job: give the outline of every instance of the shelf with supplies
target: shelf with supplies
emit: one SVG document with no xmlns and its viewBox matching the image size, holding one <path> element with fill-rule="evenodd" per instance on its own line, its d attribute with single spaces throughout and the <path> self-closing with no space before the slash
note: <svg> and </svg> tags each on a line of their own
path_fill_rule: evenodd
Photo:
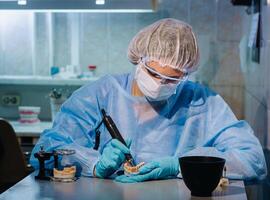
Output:
<svg viewBox="0 0 270 200">
<path fill-rule="evenodd" d="M 93 77 L 80 79 L 78 78 L 66 78 L 68 79 L 53 78 L 50 76 L 15 76 L 7 75 L 3 75 L 1 76 L 0 77 L 0 85 L 58 85 L 63 86 L 61 85 L 74 86 L 80 86 L 90 82 L 93 82 L 99 79 L 99 77 Z"/>
</svg>

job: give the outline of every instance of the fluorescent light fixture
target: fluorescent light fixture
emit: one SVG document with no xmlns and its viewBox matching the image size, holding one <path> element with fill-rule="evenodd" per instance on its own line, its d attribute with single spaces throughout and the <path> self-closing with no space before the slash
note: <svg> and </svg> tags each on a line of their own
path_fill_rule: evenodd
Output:
<svg viewBox="0 0 270 200">
<path fill-rule="evenodd" d="M 27 0 L 19 0 L 17 1 L 18 5 L 27 5 Z"/>
<path fill-rule="evenodd" d="M 36 12 L 64 12 L 62 13 L 69 12 L 90 12 L 98 13 L 111 12 L 116 13 L 114 12 L 125 13 L 144 13 L 153 12 L 157 10 L 158 0 L 99 0 L 0 0 L 0 12 L 7 10 L 21 11 Z"/>
<path fill-rule="evenodd" d="M 0 8 L 0 12 L 3 13 L 15 12 L 22 13 L 26 12 L 29 13 L 29 12 L 32 13 L 32 12 L 37 13 L 153 13 L 153 10 L 149 9 L 150 10 L 142 9 L 86 9 L 88 10 L 84 9 L 40 9 L 22 10 L 16 10 L 12 9 L 6 10 L 1 10 Z"/>
<path fill-rule="evenodd" d="M 99 5 L 104 5 L 105 4 L 105 0 L 96 0 L 96 4 Z"/>
</svg>

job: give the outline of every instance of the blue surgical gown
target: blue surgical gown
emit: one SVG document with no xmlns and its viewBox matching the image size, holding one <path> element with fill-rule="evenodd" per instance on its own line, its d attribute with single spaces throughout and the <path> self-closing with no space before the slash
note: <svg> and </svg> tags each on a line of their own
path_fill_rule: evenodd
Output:
<svg viewBox="0 0 270 200">
<path fill-rule="evenodd" d="M 67 157 L 62 162 L 75 164 L 81 168 L 82 175 L 92 176 L 93 168 L 99 159 L 105 146 L 112 139 L 103 124 L 100 129 L 101 133 L 100 147 L 97 151 L 93 149 L 95 142 L 95 129 L 103 117 L 100 111 L 103 107 L 114 121 L 123 137 L 132 139 L 131 151 L 136 163 L 166 156 L 175 156 L 180 157 L 190 155 L 204 155 L 221 157 L 226 159 L 227 177 L 238 179 L 263 179 L 267 172 L 262 148 L 251 127 L 244 120 L 238 120 L 220 95 L 199 84 L 188 81 L 178 87 L 177 92 L 164 102 L 155 102 L 149 101 L 144 97 L 135 97 L 131 95 L 131 88 L 134 77 L 134 71 L 128 74 L 118 75 L 107 75 L 95 82 L 87 84 L 76 91 L 72 95 L 62 106 L 53 124 L 52 128 L 44 131 L 41 136 L 32 153 L 30 161 L 33 167 L 38 168 L 38 160 L 33 156 L 35 152 L 39 151 L 41 144 L 47 152 L 61 148 L 76 149 L 76 154 Z M 52 164 L 52 159 L 47 165 Z"/>
</svg>

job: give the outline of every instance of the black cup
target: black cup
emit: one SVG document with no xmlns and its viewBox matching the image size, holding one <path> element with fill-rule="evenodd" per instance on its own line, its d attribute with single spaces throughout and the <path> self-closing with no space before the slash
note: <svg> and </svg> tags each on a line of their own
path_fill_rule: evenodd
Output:
<svg viewBox="0 0 270 200">
<path fill-rule="evenodd" d="M 187 157 L 183 157 L 179 158 L 180 166 L 182 175 L 184 182 L 191 192 L 192 197 L 193 196 L 198 196 L 202 197 L 211 196 L 211 195 L 213 191 L 217 186 L 222 176 L 223 169 L 225 164 L 225 159 L 216 157 L 198 156 L 185 156 Z"/>
</svg>

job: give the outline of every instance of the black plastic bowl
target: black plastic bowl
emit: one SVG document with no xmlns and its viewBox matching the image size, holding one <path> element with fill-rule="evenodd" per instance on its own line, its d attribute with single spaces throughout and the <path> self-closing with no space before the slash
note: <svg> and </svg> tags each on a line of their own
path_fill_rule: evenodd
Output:
<svg viewBox="0 0 270 200">
<path fill-rule="evenodd" d="M 216 188 L 222 175 L 223 170 L 225 163 L 225 159 L 216 157 L 196 156 L 185 156 L 187 157 L 183 157 L 179 158 L 180 166 L 182 175 L 184 182 L 191 192 L 191 195 L 203 197 L 210 196 L 215 188 Z"/>
</svg>

